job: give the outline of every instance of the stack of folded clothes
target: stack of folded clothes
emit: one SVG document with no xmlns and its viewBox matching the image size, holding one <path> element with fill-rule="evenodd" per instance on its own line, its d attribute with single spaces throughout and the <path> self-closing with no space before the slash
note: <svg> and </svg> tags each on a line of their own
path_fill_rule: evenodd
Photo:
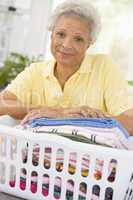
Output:
<svg viewBox="0 0 133 200">
<path fill-rule="evenodd" d="M 27 129 L 37 133 L 47 133 L 56 134 L 76 140 L 83 142 L 94 143 L 121 149 L 132 149 L 132 147 L 129 143 L 129 135 L 126 130 L 122 127 L 120 123 L 113 119 L 107 118 L 108 119 L 90 118 L 84 118 L 60 119 L 42 118 L 38 118 L 40 119 L 35 119 L 30 121 L 22 127 L 25 129 Z"/>
</svg>

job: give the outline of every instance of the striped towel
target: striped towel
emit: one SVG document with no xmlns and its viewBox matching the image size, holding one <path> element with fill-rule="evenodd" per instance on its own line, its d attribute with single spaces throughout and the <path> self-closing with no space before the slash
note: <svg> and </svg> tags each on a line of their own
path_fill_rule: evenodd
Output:
<svg viewBox="0 0 133 200">
<path fill-rule="evenodd" d="M 29 123 L 25 125 L 25 128 L 37 133 L 51 133 L 60 135 L 65 136 L 75 136 L 75 140 L 79 137 L 84 138 L 84 140 L 88 141 L 88 140 L 93 142 L 96 143 L 109 146 L 114 148 L 125 149 L 133 149 L 133 146 L 129 145 L 129 136 L 128 132 L 124 129 L 120 123 L 113 119 L 105 118 L 107 119 L 91 118 L 84 118 L 60 119 L 42 118 L 38 118 L 40 119 L 35 119 L 28 122 Z"/>
</svg>

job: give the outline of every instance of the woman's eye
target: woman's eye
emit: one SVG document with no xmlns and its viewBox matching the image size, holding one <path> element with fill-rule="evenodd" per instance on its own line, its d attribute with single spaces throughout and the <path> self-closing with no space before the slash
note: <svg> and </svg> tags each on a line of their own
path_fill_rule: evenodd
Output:
<svg viewBox="0 0 133 200">
<path fill-rule="evenodd" d="M 56 35 L 62 38 L 66 36 L 65 35 L 63 32 L 57 32 Z"/>
<path fill-rule="evenodd" d="M 78 42 L 83 42 L 84 41 L 83 38 L 79 37 L 77 37 L 74 39 Z"/>
</svg>

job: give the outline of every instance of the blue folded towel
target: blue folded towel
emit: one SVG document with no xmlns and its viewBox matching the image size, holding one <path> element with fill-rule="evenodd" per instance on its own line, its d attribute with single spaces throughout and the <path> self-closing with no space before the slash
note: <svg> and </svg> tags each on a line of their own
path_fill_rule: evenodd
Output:
<svg viewBox="0 0 133 200">
<path fill-rule="evenodd" d="M 32 128 L 39 126 L 59 126 L 68 125 L 84 127 L 88 127 L 105 128 L 112 128 L 116 127 L 121 130 L 126 137 L 129 137 L 129 135 L 127 131 L 125 129 L 119 122 L 114 119 L 110 118 L 78 118 L 61 119 L 49 118 L 37 118 L 39 119 L 34 119 L 28 122 L 28 125 Z"/>
</svg>

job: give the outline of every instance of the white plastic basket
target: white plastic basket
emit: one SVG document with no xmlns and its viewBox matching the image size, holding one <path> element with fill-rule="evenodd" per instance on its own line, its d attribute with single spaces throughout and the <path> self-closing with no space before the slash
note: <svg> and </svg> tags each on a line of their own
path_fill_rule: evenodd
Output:
<svg viewBox="0 0 133 200">
<path fill-rule="evenodd" d="M 98 197 L 94 199 L 105 200 L 106 199 L 113 200 L 123 200 L 126 192 L 131 175 L 133 171 L 133 151 L 119 150 L 110 148 L 96 145 L 84 144 L 85 143 L 75 142 L 70 140 L 59 136 L 46 134 L 37 134 L 26 131 L 19 130 L 11 127 L 0 125 L 0 190 L 7 193 L 26 199 L 37 200 L 44 200 L 42 199 L 51 200 L 59 199 L 63 200 L 67 199 L 66 194 L 68 195 L 68 191 L 69 183 L 73 183 L 73 195 L 71 199 L 76 200 L 80 199 L 79 196 L 81 192 L 82 187 L 81 186 L 85 184 L 84 199 L 89 200 L 93 199 L 92 196 L 94 196 L 92 193 L 94 186 L 100 189 Z M 113 159 L 117 162 L 115 178 L 112 182 L 108 181 L 110 161 Z M 33 148 L 37 144 L 39 148 L 39 159 L 37 164 L 35 166 L 32 162 Z M 63 153 L 63 161 L 61 170 L 56 170 L 57 162 L 57 153 L 60 149 Z M 101 168 L 102 169 L 102 173 L 101 177 L 97 179 L 95 175 L 97 164 L 96 166 L 96 162 L 98 159 L 102 161 L 103 164 Z M 76 156 L 76 168 L 74 168 L 73 172 L 69 172 L 70 156 L 74 152 Z M 44 167 L 44 161 L 46 158 L 45 151 L 46 147 L 51 149 L 50 158 L 50 163 L 49 167 Z M 83 175 L 82 167 L 83 161 L 87 154 L 88 158 L 88 169 L 86 168 L 87 172 L 88 172 L 86 176 Z M 22 170 L 25 170 L 25 176 L 26 184 L 24 189 L 20 188 L 20 178 Z M 31 191 L 31 183 L 32 177 L 34 173 L 36 173 L 37 185 L 36 191 Z M 47 194 L 42 193 L 42 188 L 44 177 L 48 179 L 48 190 Z M 55 195 L 55 181 L 60 180 L 61 190 L 59 193 L 58 198 Z M 113 197 L 109 199 L 105 195 L 109 187 L 113 192 Z M 23 151 L 26 146 L 28 155 L 27 159 L 24 163 L 23 155 Z M 15 180 L 13 185 L 10 184 L 11 180 Z"/>
</svg>

